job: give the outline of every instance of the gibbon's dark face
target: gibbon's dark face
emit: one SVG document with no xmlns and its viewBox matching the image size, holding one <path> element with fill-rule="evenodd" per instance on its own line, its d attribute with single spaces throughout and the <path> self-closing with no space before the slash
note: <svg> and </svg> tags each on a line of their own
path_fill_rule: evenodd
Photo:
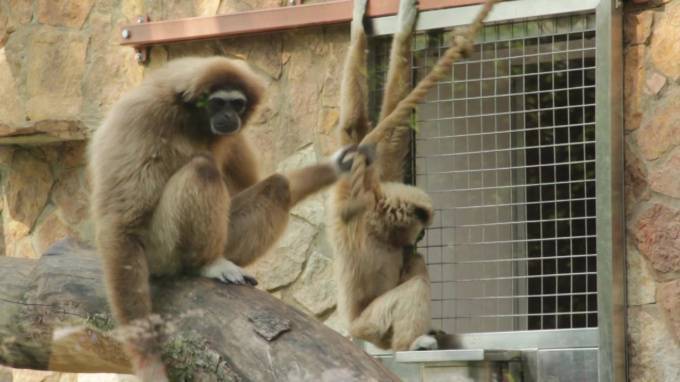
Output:
<svg viewBox="0 0 680 382">
<path fill-rule="evenodd" d="M 210 133 L 217 135 L 227 135 L 236 133 L 242 128 L 242 118 L 248 107 L 248 101 L 245 95 L 241 90 L 232 88 L 227 88 L 223 89 L 219 89 L 211 93 L 203 100 L 206 116 L 204 121 L 209 129 Z"/>
</svg>

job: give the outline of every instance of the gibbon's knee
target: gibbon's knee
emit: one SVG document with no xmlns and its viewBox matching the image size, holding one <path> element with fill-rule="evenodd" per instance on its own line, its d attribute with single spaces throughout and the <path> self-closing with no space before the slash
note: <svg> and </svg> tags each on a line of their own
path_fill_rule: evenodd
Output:
<svg viewBox="0 0 680 382">
<path fill-rule="evenodd" d="M 288 179 L 284 175 L 278 174 L 274 174 L 262 181 L 263 187 L 262 194 L 264 197 L 280 206 L 288 206 L 291 200 L 290 183 Z"/>
<path fill-rule="evenodd" d="M 209 156 L 205 155 L 197 155 L 190 160 L 190 165 L 193 172 L 195 173 L 198 180 L 206 184 L 211 184 L 219 182 L 222 182 L 222 177 L 220 172 L 213 158 Z"/>
</svg>

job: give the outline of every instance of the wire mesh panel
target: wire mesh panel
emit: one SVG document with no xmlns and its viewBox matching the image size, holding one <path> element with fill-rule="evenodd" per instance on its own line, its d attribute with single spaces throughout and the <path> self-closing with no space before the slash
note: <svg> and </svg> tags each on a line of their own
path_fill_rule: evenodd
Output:
<svg viewBox="0 0 680 382">
<path fill-rule="evenodd" d="M 433 289 L 433 325 L 452 333 L 593 327 L 597 326 L 595 220 L 595 28 L 594 15 L 579 15 L 498 25 L 486 27 L 470 57 L 455 64 L 451 78 L 439 83 L 416 110 L 417 132 L 413 154 L 413 181 L 432 196 L 436 210 L 435 222 L 420 245 L 421 252 L 426 255 Z M 413 77 L 416 82 L 425 75 L 448 46 L 453 31 L 438 31 L 415 36 L 412 59 Z M 378 106 L 390 40 L 380 39 L 374 43 L 372 98 Z"/>
</svg>

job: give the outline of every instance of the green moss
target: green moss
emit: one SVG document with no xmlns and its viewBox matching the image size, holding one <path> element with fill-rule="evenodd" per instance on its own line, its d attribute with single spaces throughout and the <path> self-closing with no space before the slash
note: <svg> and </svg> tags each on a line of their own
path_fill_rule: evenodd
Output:
<svg viewBox="0 0 680 382">
<path fill-rule="evenodd" d="M 109 331 L 114 329 L 115 325 L 114 321 L 108 315 L 100 313 L 96 313 L 89 316 L 86 322 L 88 325 L 100 331 Z"/>
<path fill-rule="evenodd" d="M 237 381 L 241 380 L 221 357 L 207 345 L 206 341 L 199 338 L 194 334 L 183 334 L 174 336 L 163 344 L 163 357 L 164 361 L 168 367 L 168 372 L 170 380 L 183 382 L 207 380 L 224 381 Z"/>
</svg>

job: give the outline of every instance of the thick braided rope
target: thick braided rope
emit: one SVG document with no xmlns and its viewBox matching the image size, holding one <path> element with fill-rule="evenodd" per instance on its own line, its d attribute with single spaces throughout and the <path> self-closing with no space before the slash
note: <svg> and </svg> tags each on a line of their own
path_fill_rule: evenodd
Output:
<svg viewBox="0 0 680 382">
<path fill-rule="evenodd" d="M 486 0 L 473 22 L 467 27 L 464 33 L 455 36 L 451 46 L 437 62 L 427 76 L 420 81 L 405 98 L 400 101 L 392 112 L 387 116 L 368 134 L 361 140 L 360 145 L 376 144 L 393 129 L 400 125 L 402 121 L 408 118 L 411 112 L 426 96 L 428 91 L 441 80 L 449 74 L 454 63 L 464 55 L 473 50 L 475 37 L 483 26 L 483 22 L 486 18 L 495 4 L 502 0 Z M 358 152 L 354 159 L 351 171 L 351 202 L 345 207 L 342 218 L 348 220 L 359 212 L 365 207 L 364 201 L 359 198 L 363 185 L 366 169 L 366 159 L 363 154 Z"/>
</svg>

